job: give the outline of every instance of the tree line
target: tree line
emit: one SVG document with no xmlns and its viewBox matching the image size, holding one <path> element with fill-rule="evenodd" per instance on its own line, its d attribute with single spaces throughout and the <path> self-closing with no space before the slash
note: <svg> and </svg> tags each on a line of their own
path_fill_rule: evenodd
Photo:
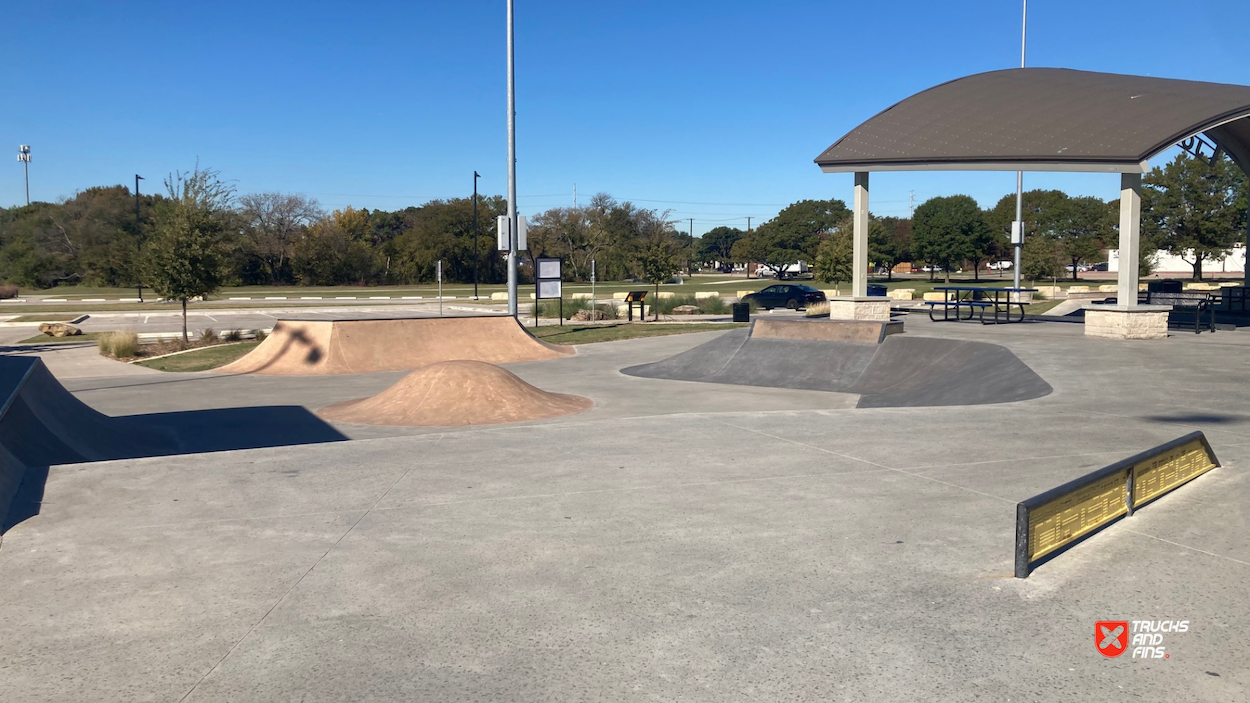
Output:
<svg viewBox="0 0 1250 703">
<path fill-rule="evenodd" d="M 506 212 L 506 201 L 498 196 L 478 197 L 476 230 L 472 197 L 444 199 L 393 211 L 346 208 L 330 212 L 306 196 L 274 192 L 239 195 L 215 171 L 197 167 L 191 172 L 170 174 L 163 193 L 138 196 L 122 185 L 89 188 L 59 203 L 39 203 L 0 210 L 0 282 L 44 288 L 70 283 L 122 287 L 148 283 L 158 265 L 149 251 L 178 232 L 212 231 L 206 243 L 219 285 L 372 285 L 433 282 L 437 262 L 442 260 L 445 281 L 499 283 L 506 279 L 505 258 L 495 250 L 495 219 Z M 529 216 L 528 251 L 523 252 L 522 278 L 527 281 L 534 256 L 561 256 L 568 280 L 588 281 L 593 260 L 599 280 L 658 281 L 679 272 L 753 262 L 780 272 L 800 261 L 808 261 L 822 280 L 840 282 L 851 278 L 851 212 L 842 200 L 802 200 L 750 231 L 720 226 L 697 238 L 678 229 L 667 212 L 644 208 L 599 193 L 582 207 L 554 208 Z M 1142 269 L 1150 269 L 1149 256 L 1158 248 L 1186 257 L 1200 279 L 1203 258 L 1220 258 L 1245 237 L 1247 178 L 1226 156 L 1214 162 L 1182 155 L 1144 177 Z M 1011 193 L 986 210 L 966 195 L 937 197 L 920 204 L 910 218 L 871 217 L 869 230 L 870 262 L 888 272 L 903 261 L 945 270 L 968 268 L 979 272 L 984 262 L 1011 258 L 1010 227 L 1015 215 L 1015 195 Z M 1103 249 L 1117 246 L 1118 202 L 1071 196 L 1057 190 L 1032 190 L 1023 194 L 1026 241 L 1021 272 L 1031 280 L 1058 277 L 1102 256 Z"/>
</svg>

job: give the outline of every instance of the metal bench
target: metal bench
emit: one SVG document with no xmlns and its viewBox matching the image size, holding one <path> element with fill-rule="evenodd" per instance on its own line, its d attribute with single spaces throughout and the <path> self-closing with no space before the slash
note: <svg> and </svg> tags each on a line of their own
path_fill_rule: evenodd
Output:
<svg viewBox="0 0 1250 703">
<path fill-rule="evenodd" d="M 1205 331 L 1216 331 L 1215 320 L 1216 299 L 1213 294 L 1203 291 L 1185 291 L 1175 292 L 1141 291 L 1138 296 L 1138 302 L 1155 305 L 1168 305 L 1172 307 L 1168 322 L 1170 326 L 1193 329 L 1196 334 Z"/>
<path fill-rule="evenodd" d="M 938 321 L 934 314 L 935 308 L 943 308 L 943 316 L 940 321 L 951 321 L 950 312 L 951 308 L 955 308 L 955 315 L 954 320 L 971 320 L 975 310 L 979 310 L 983 320 L 984 309 L 993 306 L 990 302 L 975 300 L 948 300 L 944 301 L 924 301 L 929 307 L 928 313 L 931 320 Z M 960 308 L 967 308 L 967 317 L 961 317 Z"/>
</svg>

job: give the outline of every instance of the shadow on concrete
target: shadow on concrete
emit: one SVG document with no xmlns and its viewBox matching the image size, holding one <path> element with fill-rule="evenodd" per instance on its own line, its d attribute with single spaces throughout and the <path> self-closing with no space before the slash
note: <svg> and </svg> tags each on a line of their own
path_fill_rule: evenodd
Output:
<svg viewBox="0 0 1250 703">
<path fill-rule="evenodd" d="M 1199 413 L 1182 413 L 1180 414 L 1156 415 L 1147 416 L 1142 419 L 1154 422 L 1188 424 L 1233 424 L 1250 422 L 1250 416 L 1241 415 Z"/>
<path fill-rule="evenodd" d="M 342 441 L 349 439 L 301 406 L 244 407 L 111 417 L 98 412 L 78 400 L 55 379 L 38 358 L 0 357 L 0 388 L 6 389 L 0 409 L 0 534 L 22 521 L 38 514 L 49 469 L 57 465 Z"/>
</svg>

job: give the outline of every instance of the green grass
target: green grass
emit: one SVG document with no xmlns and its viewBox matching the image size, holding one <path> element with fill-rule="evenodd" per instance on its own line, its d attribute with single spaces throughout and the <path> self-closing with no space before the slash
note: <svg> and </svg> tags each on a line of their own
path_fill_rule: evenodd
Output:
<svg viewBox="0 0 1250 703">
<path fill-rule="evenodd" d="M 134 362 L 138 365 L 162 371 L 177 372 L 192 372 L 209 370 L 223 366 L 236 360 L 255 348 L 260 342 L 247 342 L 223 344 L 156 359 Z"/>
<path fill-rule="evenodd" d="M 713 331 L 721 331 L 747 326 L 743 323 L 684 323 L 682 324 L 643 324 L 577 325 L 526 327 L 529 331 L 539 338 L 552 343 L 574 345 L 639 338 Z"/>
<path fill-rule="evenodd" d="M 58 338 L 47 335 L 41 333 L 26 339 L 20 340 L 17 344 L 62 344 L 86 342 L 93 342 L 97 341 L 101 333 L 95 332 L 74 336 Z"/>
</svg>

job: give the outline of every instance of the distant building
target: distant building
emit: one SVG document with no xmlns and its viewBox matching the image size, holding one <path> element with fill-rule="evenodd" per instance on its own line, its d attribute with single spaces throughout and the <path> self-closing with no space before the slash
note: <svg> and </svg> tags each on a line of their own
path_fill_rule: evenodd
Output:
<svg viewBox="0 0 1250 703">
<path fill-rule="evenodd" d="M 1246 270 L 1246 250 L 1244 244 L 1233 247 L 1228 256 L 1221 259 L 1206 258 L 1203 263 L 1203 275 L 1230 274 L 1244 274 Z M 1193 275 L 1193 267 L 1185 258 L 1193 259 L 1192 250 L 1184 257 L 1175 255 L 1159 249 L 1156 253 L 1156 264 L 1153 273 L 1162 274 Z M 1119 250 L 1113 249 L 1108 251 L 1109 272 L 1119 272 Z"/>
</svg>

